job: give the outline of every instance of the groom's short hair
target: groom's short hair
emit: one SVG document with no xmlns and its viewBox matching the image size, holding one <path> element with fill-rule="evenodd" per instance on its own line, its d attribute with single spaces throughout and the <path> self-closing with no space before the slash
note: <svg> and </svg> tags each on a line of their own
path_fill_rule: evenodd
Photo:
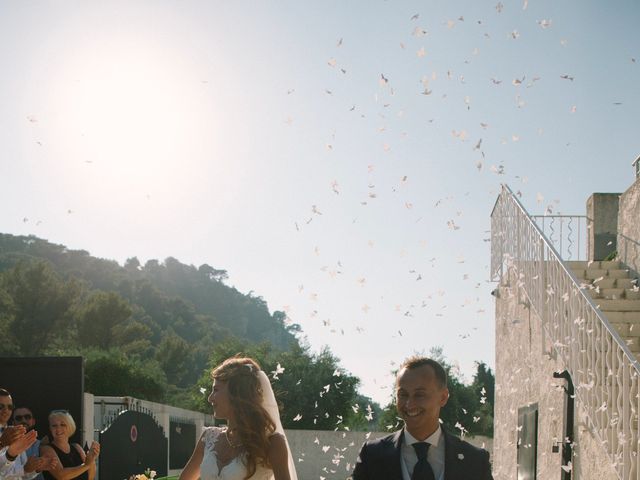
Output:
<svg viewBox="0 0 640 480">
<path fill-rule="evenodd" d="M 430 366 L 434 372 L 437 380 L 441 388 L 447 388 L 447 373 L 441 364 L 432 358 L 417 356 L 413 356 L 406 359 L 402 364 L 399 371 L 404 369 L 411 370 L 425 366 Z"/>
</svg>

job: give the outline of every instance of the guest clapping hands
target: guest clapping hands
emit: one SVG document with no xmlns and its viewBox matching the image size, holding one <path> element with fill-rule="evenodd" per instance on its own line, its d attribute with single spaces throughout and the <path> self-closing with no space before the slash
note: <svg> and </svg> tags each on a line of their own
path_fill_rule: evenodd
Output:
<svg viewBox="0 0 640 480">
<path fill-rule="evenodd" d="M 36 442 L 38 433 L 34 430 L 26 431 L 24 425 L 8 426 L 4 423 L 0 427 L 2 434 L 0 438 L 0 480 L 30 480 L 37 476 L 38 471 L 58 468 L 59 462 L 55 459 L 51 459 L 35 456 L 27 457 L 26 450 Z M 0 414 L 0 420 L 8 421 L 7 412 L 13 411 L 12 396 L 5 390 L 0 388 Z"/>
<path fill-rule="evenodd" d="M 69 480 L 73 479 L 86 480 L 94 480 L 96 472 L 96 466 L 95 461 L 99 454 L 101 448 L 97 442 L 93 442 L 89 450 L 86 454 L 79 444 L 69 442 L 69 438 L 75 433 L 76 427 L 75 422 L 67 411 L 55 410 L 49 414 L 49 422 L 51 437 L 51 444 L 41 446 L 41 452 L 44 457 L 59 459 L 60 467 L 44 473 L 45 480 Z"/>
</svg>

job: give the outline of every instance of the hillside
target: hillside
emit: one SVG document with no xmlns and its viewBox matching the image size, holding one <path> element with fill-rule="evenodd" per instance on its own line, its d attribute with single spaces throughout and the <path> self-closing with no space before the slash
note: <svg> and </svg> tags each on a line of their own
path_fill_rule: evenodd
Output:
<svg viewBox="0 0 640 480">
<path fill-rule="evenodd" d="M 370 410 L 379 408 L 357 392 L 359 380 L 340 367 L 338 359 L 326 348 L 315 355 L 294 336 L 301 330 L 297 324 L 286 324 L 284 312 L 269 312 L 267 304 L 261 297 L 243 293 L 226 284 L 227 271 L 206 265 L 186 265 L 171 257 L 163 261 L 149 260 L 143 265 L 133 256 L 122 266 L 114 261 L 93 257 L 85 250 L 72 250 L 36 237 L 0 234 L 0 329 L 3 333 L 0 356 L 82 355 L 85 359 L 85 390 L 98 395 L 131 396 L 211 412 L 207 397 L 211 382 L 208 371 L 225 358 L 241 352 L 257 359 L 265 371 L 273 373 L 274 387 L 282 403 L 283 424 L 289 428 L 334 429 L 337 419 L 348 428 L 369 428 L 373 425 Z M 358 413 L 352 406 L 358 402 L 363 405 Z"/>
<path fill-rule="evenodd" d="M 232 339 L 251 344 L 266 342 L 275 349 L 285 351 L 298 342 L 293 334 L 299 330 L 298 325 L 285 325 L 285 315 L 281 312 L 270 313 L 266 302 L 261 297 L 242 293 L 225 283 L 227 273 L 205 264 L 198 267 L 183 264 L 174 258 L 168 258 L 163 261 L 150 260 L 142 266 L 135 257 L 127 260 L 123 267 L 114 261 L 93 257 L 85 250 L 72 250 L 39 238 L 0 234 L 0 266 L 4 287 L 0 292 L 0 320 L 7 324 L 18 315 L 21 328 L 8 328 L 0 353 L 6 355 L 39 355 L 78 351 L 115 349 L 119 352 L 138 359 L 155 358 L 163 369 L 170 384 L 180 387 L 193 385 L 207 365 L 213 345 Z"/>
</svg>

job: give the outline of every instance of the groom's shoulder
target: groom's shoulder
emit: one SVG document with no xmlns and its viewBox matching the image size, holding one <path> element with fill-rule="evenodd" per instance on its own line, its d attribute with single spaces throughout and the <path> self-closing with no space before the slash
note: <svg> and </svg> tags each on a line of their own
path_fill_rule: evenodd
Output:
<svg viewBox="0 0 640 480">
<path fill-rule="evenodd" d="M 456 452 L 468 455 L 475 458 L 481 458 L 488 457 L 488 452 L 486 449 L 478 447 L 474 445 L 469 442 L 462 439 L 455 435 L 445 431 L 446 442 L 447 446 L 454 449 Z"/>
<path fill-rule="evenodd" d="M 375 437 L 376 438 L 365 440 L 363 447 L 368 447 L 373 449 L 380 448 L 384 448 L 390 445 L 395 445 L 398 437 L 402 431 L 400 430 L 387 435 Z"/>
</svg>

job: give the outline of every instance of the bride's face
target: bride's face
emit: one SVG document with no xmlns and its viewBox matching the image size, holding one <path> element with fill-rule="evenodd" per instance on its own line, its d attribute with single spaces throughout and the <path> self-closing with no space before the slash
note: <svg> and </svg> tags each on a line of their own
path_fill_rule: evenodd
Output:
<svg viewBox="0 0 640 480">
<path fill-rule="evenodd" d="M 219 419 L 229 419 L 232 415 L 232 411 L 226 382 L 218 380 L 214 380 L 212 387 L 212 391 L 208 399 L 209 403 L 213 406 L 214 416 Z"/>
</svg>

